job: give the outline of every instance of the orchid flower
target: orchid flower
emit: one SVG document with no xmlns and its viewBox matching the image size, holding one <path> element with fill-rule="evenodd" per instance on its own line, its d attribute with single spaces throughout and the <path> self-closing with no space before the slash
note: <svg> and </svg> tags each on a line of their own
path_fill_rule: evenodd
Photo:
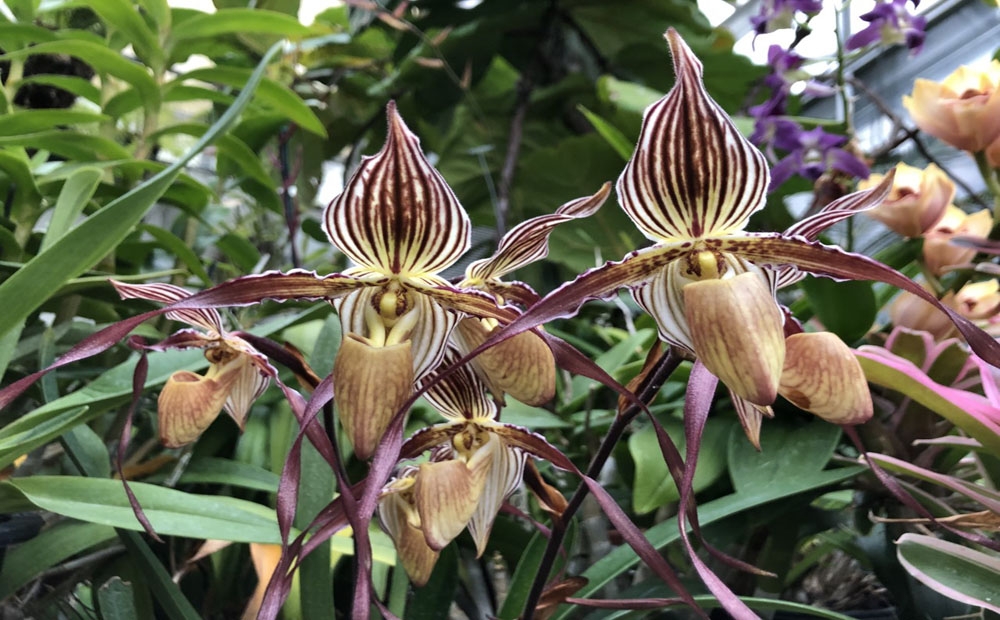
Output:
<svg viewBox="0 0 1000 620">
<path fill-rule="evenodd" d="M 520 282 L 504 282 L 501 277 L 548 255 L 548 238 L 557 225 L 571 220 L 590 216 L 603 205 L 610 193 L 610 183 L 605 183 L 594 195 L 573 200 L 563 205 L 553 213 L 532 218 L 517 225 L 502 238 L 494 256 L 472 262 L 467 268 L 459 287 L 480 290 L 492 296 L 499 305 L 512 301 L 527 308 L 540 298 L 528 285 Z M 553 398 L 555 387 L 555 364 L 552 352 L 542 339 L 534 333 L 524 333 L 504 341 L 483 352 L 471 362 L 494 395 L 502 402 L 504 393 L 510 393 L 514 398 L 530 405 L 541 405 Z M 463 355 L 474 349 L 500 327 L 497 319 L 469 317 L 461 320 L 452 338 Z"/>
<path fill-rule="evenodd" d="M 750 216 L 764 207 L 770 175 L 765 157 L 745 139 L 704 87 L 701 64 L 675 30 L 667 32 L 677 79 L 672 91 L 646 109 L 637 148 L 618 181 L 619 203 L 653 245 L 586 273 L 547 296 L 502 331 L 505 337 L 572 313 L 586 299 L 607 297 L 627 286 L 638 304 L 655 318 L 662 340 L 698 359 L 728 387 L 749 436 L 779 394 L 826 419 L 843 423 L 856 423 L 871 415 L 867 385 L 845 345 L 820 334 L 800 334 L 793 346 L 786 346 L 786 332 L 799 331 L 784 321 L 785 314 L 775 297 L 777 287 L 797 282 L 807 272 L 840 279 L 878 279 L 915 292 L 947 313 L 973 346 L 993 363 L 1000 361 L 1000 349 L 994 341 L 903 275 L 866 257 L 814 241 L 822 230 L 854 213 L 878 205 L 891 188 L 891 176 L 874 189 L 847 195 L 781 234 L 744 232 Z M 839 410 L 830 396 L 840 390 L 849 390 Z M 817 371 L 830 361 L 828 372 Z"/>
<path fill-rule="evenodd" d="M 379 509 L 381 521 L 395 542 L 403 565 L 415 584 L 425 583 L 439 551 L 467 527 L 475 542 L 479 556 L 483 553 L 494 521 L 503 503 L 518 488 L 528 455 L 554 450 L 543 438 L 521 427 L 498 422 L 498 404 L 487 396 L 486 387 L 471 366 L 464 365 L 447 374 L 430 373 L 427 378 L 428 390 L 423 396 L 449 421 L 419 431 L 404 444 L 401 451 L 401 459 L 415 458 L 430 449 L 431 459 L 417 466 L 408 466 L 383 490 Z M 443 366 L 451 366 L 461 355 L 451 348 Z"/>
<path fill-rule="evenodd" d="M 166 313 L 167 318 L 189 324 L 195 329 L 182 329 L 152 348 L 173 349 L 202 348 L 210 365 L 204 376 L 187 370 L 177 371 L 169 377 L 158 399 L 158 422 L 161 442 L 168 447 L 179 447 L 195 441 L 224 409 L 243 430 L 252 404 L 265 390 L 276 373 L 265 356 L 240 337 L 225 330 L 219 312 L 211 308 L 177 310 Z M 182 288 L 168 284 L 131 284 L 111 281 L 123 299 L 143 299 L 169 304 L 189 297 L 192 293 Z"/>
</svg>

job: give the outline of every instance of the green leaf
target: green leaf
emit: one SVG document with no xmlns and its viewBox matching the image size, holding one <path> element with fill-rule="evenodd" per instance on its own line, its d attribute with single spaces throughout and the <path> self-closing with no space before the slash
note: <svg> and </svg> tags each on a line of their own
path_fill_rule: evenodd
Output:
<svg viewBox="0 0 1000 620">
<path fill-rule="evenodd" d="M 5 334 L 41 305 L 68 280 L 77 276 L 96 263 L 129 234 L 146 212 L 174 181 L 182 169 L 192 158 L 231 126 L 248 103 L 267 66 L 281 48 L 276 44 L 263 59 L 245 84 L 239 98 L 190 151 L 163 171 L 112 202 L 65 235 L 51 247 L 40 253 L 0 285 L 0 298 L 5 299 L 5 311 L 0 317 L 0 335 Z"/>
<path fill-rule="evenodd" d="M 72 169 L 87 166 L 100 166 L 126 164 L 137 166 L 144 165 L 155 165 L 155 162 L 137 162 L 130 160 L 131 154 L 128 150 L 115 142 L 101 136 L 86 134 L 71 130 L 52 130 L 29 134 L 4 137 L 0 137 L 0 145 L 12 145 L 21 146 L 49 151 L 74 161 L 86 163 L 65 163 L 59 168 Z M 38 182 L 43 183 L 46 177 L 41 177 Z"/>
<path fill-rule="evenodd" d="M 961 602 L 1000 613 L 1000 557 L 930 536 L 906 533 L 897 542 L 897 556 L 900 562 L 913 577 L 940 594 Z"/>
<path fill-rule="evenodd" d="M 140 15 L 132 1 L 128 0 L 42 0 L 39 9 L 40 13 L 60 11 L 69 8 L 84 8 L 96 12 L 105 22 L 123 35 L 131 44 L 139 57 L 151 66 L 162 67 L 164 60 L 163 53 L 156 36 Z"/>
<path fill-rule="evenodd" d="M 813 310 L 826 329 L 834 333 L 850 344 L 863 337 L 872 326 L 878 309 L 871 282 L 863 281 L 853 281 L 839 282 L 829 279 L 810 276 L 801 282 Z"/>
<path fill-rule="evenodd" d="M 111 478 L 110 458 L 107 447 L 101 437 L 86 424 L 78 424 L 63 435 L 61 439 L 66 450 L 67 455 L 78 467 L 81 475 L 103 478 Z"/>
<path fill-rule="evenodd" d="M 153 527 L 159 534 L 200 539 L 209 539 L 276 544 L 281 542 L 274 511 L 262 505 L 229 497 L 192 494 L 141 482 L 132 482 L 130 486 Z M 68 476 L 35 476 L 28 478 L 16 478 L 0 483 L 15 490 L 37 508 L 83 521 L 138 531 L 143 529 L 134 514 L 121 482 L 116 480 Z"/>
<path fill-rule="evenodd" d="M 310 29 L 299 22 L 297 18 L 281 13 L 267 10 L 244 8 L 228 8 L 219 10 L 214 13 L 195 16 L 185 21 L 183 27 L 174 32 L 173 36 L 178 44 L 191 44 L 188 40 L 198 38 L 217 37 L 223 35 L 253 33 L 268 34 L 290 38 L 302 37 L 309 34 Z"/>
<path fill-rule="evenodd" d="M 87 167 L 77 169 L 67 179 L 60 193 L 39 250 L 44 251 L 71 229 L 98 187 L 103 173 L 98 168 Z"/>
<path fill-rule="evenodd" d="M 740 493 L 763 494 L 769 489 L 793 484 L 800 478 L 812 478 L 826 466 L 835 450 L 841 432 L 838 426 L 817 420 L 799 427 L 775 424 L 767 424 L 763 426 L 760 439 L 761 450 L 757 451 L 747 440 L 741 428 L 733 427 L 730 437 L 728 459 L 728 468 L 735 490 Z"/>
<path fill-rule="evenodd" d="M 638 514 L 646 514 L 668 503 L 680 500 L 679 492 L 669 472 L 660 449 L 655 430 L 650 424 L 631 435 L 628 441 L 628 448 L 635 464 L 635 477 L 632 494 L 634 511 Z M 731 419 L 714 419 L 707 420 L 692 487 L 696 493 L 706 488 L 716 481 L 726 470 L 726 447 L 733 424 Z M 675 418 L 668 418 L 662 425 L 683 455 L 686 445 L 683 422 Z"/>
<path fill-rule="evenodd" d="M 272 493 L 277 493 L 279 481 L 279 475 L 260 467 L 232 460 L 212 457 L 205 457 L 192 460 L 180 478 L 180 484 L 191 484 L 195 483 L 229 485 Z"/>
<path fill-rule="evenodd" d="M 0 116 L 0 136 L 14 136 L 28 134 L 55 128 L 59 126 L 74 125 L 89 123 L 98 123 L 110 120 L 107 116 L 90 112 L 71 110 L 31 110 L 19 111 Z"/>
<path fill-rule="evenodd" d="M 541 532 L 535 532 L 532 536 L 520 558 L 512 576 L 507 596 L 497 615 L 500 620 L 515 620 L 519 617 L 530 592 L 532 582 L 535 578 L 548 540 Z"/>
<path fill-rule="evenodd" d="M 88 80 L 79 77 L 60 75 L 41 74 L 25 77 L 19 83 L 20 85 L 29 84 L 39 84 L 53 86 L 69 92 L 76 96 L 84 98 L 94 103 L 99 105 L 101 101 L 101 90 Z"/>
<path fill-rule="evenodd" d="M 97 590 L 97 609 L 101 620 L 133 620 L 138 618 L 138 613 L 136 609 L 133 588 L 130 583 L 124 581 L 119 577 L 115 576 L 110 579 Z"/>
<path fill-rule="evenodd" d="M 286 117 L 303 129 L 322 137 L 327 137 L 325 127 L 305 102 L 289 88 L 274 80 L 266 78 L 260 82 L 257 94 L 257 101 Z M 178 77 L 177 80 L 194 80 L 220 83 L 235 88 L 244 89 L 248 78 L 248 70 L 234 67 L 213 67 L 211 68 L 197 69 Z"/>
<path fill-rule="evenodd" d="M 0 56 L 0 60 L 10 60 L 40 54 L 61 54 L 77 57 L 90 65 L 98 72 L 110 74 L 132 85 L 141 95 L 142 101 L 148 106 L 154 106 L 159 102 L 160 92 L 154 79 L 144 66 L 130 61 L 117 52 L 95 42 L 76 39 L 67 39 L 38 44 L 26 49 L 14 51 Z"/>
<path fill-rule="evenodd" d="M 115 530 L 109 526 L 87 523 L 63 522 L 41 532 L 35 537 L 7 551 L 0 573 L 0 599 L 5 599 L 29 582 L 42 572 L 88 549 L 105 543 L 115 537 Z"/>
<path fill-rule="evenodd" d="M 13 211 L 10 216 L 16 220 L 30 217 L 36 212 L 42 196 L 39 191 L 27 159 L 24 154 L 0 150 L 0 170 L 6 174 L 11 182 L 12 187 L 16 192 L 13 197 Z"/>
<path fill-rule="evenodd" d="M 0 467 L 5 467 L 21 456 L 40 446 L 44 445 L 63 434 L 68 428 L 84 422 L 93 416 L 88 416 L 88 407 L 82 406 L 59 412 L 45 412 L 40 415 L 25 415 L 0 430 Z"/>
<path fill-rule="evenodd" d="M 259 156 L 255 153 L 240 139 L 231 135 L 219 136 L 216 145 L 220 154 L 230 159 L 240 173 L 257 180 L 273 189 L 274 183 L 269 173 L 265 168 Z M 209 129 L 207 125 L 196 123 L 185 123 L 164 128 L 149 136 L 149 140 L 156 140 L 165 135 L 180 134 L 200 137 Z"/>
<path fill-rule="evenodd" d="M 181 239 L 166 229 L 144 223 L 140 228 L 149 234 L 165 249 L 177 258 L 196 276 L 207 286 L 211 286 L 212 282 L 202 263 L 201 258 Z"/>
<path fill-rule="evenodd" d="M 635 145 L 618 129 L 602 118 L 581 105 L 578 108 L 592 125 L 601 137 L 605 139 L 612 148 L 621 156 L 624 161 L 628 161 L 631 157 L 633 153 Z"/>
</svg>

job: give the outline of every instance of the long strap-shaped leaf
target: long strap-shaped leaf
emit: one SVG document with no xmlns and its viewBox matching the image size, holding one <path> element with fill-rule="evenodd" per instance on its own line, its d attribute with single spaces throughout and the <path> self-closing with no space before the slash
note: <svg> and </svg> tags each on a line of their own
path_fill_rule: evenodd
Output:
<svg viewBox="0 0 1000 620">
<path fill-rule="evenodd" d="M 163 195 L 190 160 L 231 127 L 248 104 L 268 65 L 280 51 L 284 43 L 280 41 L 270 48 L 252 74 L 234 103 L 186 154 L 161 172 L 110 203 L 36 256 L 0 285 L 0 299 L 4 300 L 4 312 L 0 314 L 0 337 L 12 329 L 53 295 L 69 280 L 84 272 L 106 255 L 124 239 L 140 221 L 152 205 Z"/>
</svg>

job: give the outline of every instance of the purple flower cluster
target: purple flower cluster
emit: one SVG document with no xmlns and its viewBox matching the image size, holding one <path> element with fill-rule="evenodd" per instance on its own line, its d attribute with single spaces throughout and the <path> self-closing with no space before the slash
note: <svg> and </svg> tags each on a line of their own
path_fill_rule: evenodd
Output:
<svg viewBox="0 0 1000 620">
<path fill-rule="evenodd" d="M 925 37 L 926 18 L 912 14 L 906 5 L 909 0 L 879 0 L 873 10 L 860 17 L 870 25 L 849 38 L 845 45 L 847 50 L 856 50 L 878 41 L 885 45 L 905 44 L 914 53 L 918 53 L 922 47 Z M 913 1 L 914 8 L 919 2 Z"/>
<path fill-rule="evenodd" d="M 773 70 L 762 82 L 772 90 L 768 100 L 749 109 L 750 113 L 756 120 L 755 129 L 749 140 L 760 147 L 773 165 L 770 190 L 772 191 L 796 174 L 814 181 L 830 169 L 853 177 L 868 177 L 868 168 L 860 159 L 842 148 L 847 139 L 843 136 L 829 133 L 818 127 L 807 131 L 799 123 L 784 117 L 792 85 L 809 77 L 801 68 L 805 60 L 793 51 L 772 44 L 768 52 L 768 64 Z M 808 79 L 804 92 L 819 97 L 831 95 L 835 92 L 833 88 Z"/>
<path fill-rule="evenodd" d="M 796 13 L 802 13 L 810 17 L 820 12 L 824 3 L 820 0 L 762 0 L 759 14 L 751 18 L 751 24 L 758 35 L 789 27 L 792 25 Z"/>
</svg>

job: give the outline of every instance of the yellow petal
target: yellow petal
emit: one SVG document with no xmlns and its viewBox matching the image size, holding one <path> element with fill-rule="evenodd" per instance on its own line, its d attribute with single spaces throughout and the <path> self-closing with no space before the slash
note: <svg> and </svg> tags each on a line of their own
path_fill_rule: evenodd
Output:
<svg viewBox="0 0 1000 620">
<path fill-rule="evenodd" d="M 421 464 L 417 474 L 414 489 L 415 506 L 420 516 L 421 525 L 426 541 L 430 548 L 438 551 L 444 547 L 466 527 L 476 508 L 482 488 L 482 476 L 475 476 L 466 463 L 460 460 L 448 460 Z"/>
<path fill-rule="evenodd" d="M 394 415 L 409 397 L 413 387 L 413 372 L 411 350 L 409 341 L 386 347 L 374 347 L 352 334 L 347 334 L 343 340 L 334 365 L 333 376 L 335 397 L 340 421 L 359 458 L 366 459 L 371 457 Z"/>
<path fill-rule="evenodd" d="M 809 411 L 828 421 L 839 424 L 861 424 L 873 416 L 873 406 L 866 378 L 852 351 L 834 333 L 797 333 L 786 340 L 786 359 L 779 389 L 781 395 L 802 409 Z"/>
<path fill-rule="evenodd" d="M 523 332 L 488 349 L 474 359 L 473 364 L 480 371 L 492 392 L 501 399 L 506 392 L 525 404 L 536 406 L 546 403 L 553 397 L 555 389 L 555 362 L 552 352 L 542 339 L 532 332 Z M 468 318 L 459 322 L 457 331 L 467 352 L 474 349 L 500 328 L 487 329 L 479 319 Z"/>
<path fill-rule="evenodd" d="M 241 365 L 232 363 L 221 369 L 213 365 L 205 377 L 190 371 L 177 371 L 168 379 L 161 392 L 158 401 L 159 432 L 161 443 L 170 448 L 179 447 L 192 442 L 212 423 L 219 414 L 229 395 L 233 382 L 238 378 Z"/>
<path fill-rule="evenodd" d="M 758 405 L 766 406 L 774 401 L 785 355 L 782 315 L 769 289 L 759 275 L 749 272 L 726 279 L 705 280 L 688 284 L 683 287 L 685 317 L 690 328 L 693 347 L 701 362 L 738 396 Z"/>
</svg>

